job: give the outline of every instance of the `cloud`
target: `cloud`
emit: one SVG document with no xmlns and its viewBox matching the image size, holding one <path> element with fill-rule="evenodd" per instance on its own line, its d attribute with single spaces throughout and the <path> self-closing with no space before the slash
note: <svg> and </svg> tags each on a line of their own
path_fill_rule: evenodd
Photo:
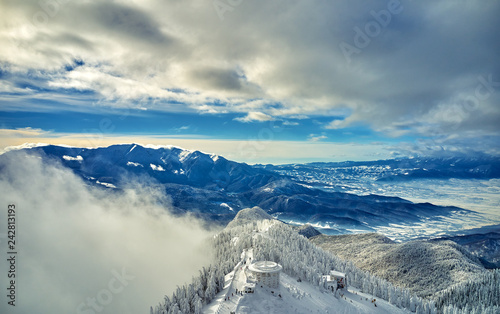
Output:
<svg viewBox="0 0 500 314">
<path fill-rule="evenodd" d="M 499 130 L 500 72 L 499 43 L 493 30 L 500 28 L 498 14 L 500 3 L 495 1 L 460 3 L 452 0 L 438 1 L 402 1 L 386 20 L 380 19 L 392 1 L 376 2 L 365 0 L 334 2 L 245 1 L 226 12 L 222 21 L 211 1 L 147 1 L 124 4 L 120 2 L 38 1 L 23 0 L 2 3 L 1 17 L 6 27 L 0 33 L 2 48 L 0 52 L 1 76 L 10 82 L 0 86 L 4 94 L 24 92 L 31 99 L 34 90 L 37 97 L 53 99 L 57 94 L 62 107 L 66 97 L 71 104 L 76 103 L 69 94 L 75 90 L 91 92 L 97 100 L 80 102 L 76 105 L 131 106 L 167 110 L 249 114 L 242 120 L 261 121 L 250 116 L 255 112 L 282 120 L 294 115 L 319 115 L 335 117 L 332 113 L 344 109 L 350 114 L 341 125 L 330 127 L 341 128 L 353 125 L 364 125 L 382 134 L 424 136 L 475 133 L 480 137 Z M 457 119 L 449 116 L 464 108 L 471 99 L 478 104 Z M 9 98 L 9 106 L 35 105 L 22 98 Z M 350 45 L 357 50 L 347 58 L 341 48 L 342 43 Z M 84 64 L 69 71 L 75 60 L 82 60 Z M 271 107 L 268 103 L 279 103 L 281 108 Z"/>
<path fill-rule="evenodd" d="M 27 128 L 7 129 L 0 129 L 0 138 L 13 138 L 11 137 L 17 138 L 38 137 L 45 136 L 49 135 L 52 132 L 48 131 L 47 131 L 37 128 L 25 127 Z"/>
<path fill-rule="evenodd" d="M 183 126 L 176 128 L 171 129 L 176 133 L 178 133 L 189 130 L 190 128 L 191 130 L 191 126 L 190 125 L 186 126 Z"/>
<path fill-rule="evenodd" d="M 429 156 L 442 158 L 456 156 L 469 157 L 481 157 L 485 156 L 492 157 L 496 157 L 500 156 L 500 151 L 498 144 L 500 137 L 497 133 L 493 133 L 486 135 L 479 136 L 476 132 L 467 132 L 457 136 L 458 135 L 443 136 L 430 139 L 421 138 L 413 142 L 402 142 L 392 148 L 397 155 L 408 156 Z"/>
<path fill-rule="evenodd" d="M 311 134 L 308 137 L 308 141 L 315 142 L 321 141 L 321 140 L 329 138 L 325 135 L 321 135 Z"/>
<path fill-rule="evenodd" d="M 285 120 L 284 122 L 283 120 L 283 125 L 291 126 L 295 126 L 299 125 L 299 123 L 295 121 L 293 121 Z"/>
<path fill-rule="evenodd" d="M 110 193 L 110 191 L 87 186 L 68 169 L 36 157 L 16 154 L 0 156 L 0 167 L 2 174 L 0 181 L 2 207 L 6 209 L 8 204 L 15 204 L 16 210 L 18 260 L 16 265 L 17 285 L 17 307 L 8 307 L 5 294 L 1 296 L 0 312 L 7 313 L 140 313 L 149 311 L 149 306 L 157 304 L 177 286 L 190 281 L 200 268 L 210 263 L 210 252 L 206 251 L 205 241 L 210 234 L 194 219 L 174 217 L 169 213 L 169 200 L 156 185 L 134 185 L 121 192 Z M 6 270 L 6 251 L 2 249 L 0 268 Z M 1 221 L 7 221 L 6 211 L 2 211 Z M 0 233 L 6 233 L 6 224 L 1 224 Z M 92 299 L 98 306 L 91 305 Z"/>
<path fill-rule="evenodd" d="M 249 112 L 246 117 L 236 118 L 234 119 L 241 122 L 258 122 L 271 121 L 275 119 L 273 117 L 268 115 L 261 112 Z"/>
<path fill-rule="evenodd" d="M 345 120 L 333 120 L 333 121 L 326 125 L 325 128 L 328 129 L 339 129 L 343 128 L 346 124 Z"/>
</svg>

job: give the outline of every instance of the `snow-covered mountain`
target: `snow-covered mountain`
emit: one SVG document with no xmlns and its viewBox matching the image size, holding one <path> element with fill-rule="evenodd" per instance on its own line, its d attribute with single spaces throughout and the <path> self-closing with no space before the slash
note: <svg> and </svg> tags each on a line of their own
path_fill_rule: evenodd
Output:
<svg viewBox="0 0 500 314">
<path fill-rule="evenodd" d="M 209 268 L 204 268 L 192 282 L 182 287 L 151 309 L 151 314 L 170 313 L 359 313 L 461 313 L 499 313 L 500 271 L 489 272 L 463 255 L 457 255 L 448 263 L 458 268 L 443 266 L 443 258 L 463 251 L 458 247 L 447 248 L 449 243 L 437 248 L 435 243 L 428 243 L 431 251 L 418 245 L 412 249 L 388 250 L 394 262 L 385 266 L 387 273 L 393 272 L 393 278 L 409 271 L 414 273 L 415 281 L 392 283 L 360 269 L 350 261 L 340 259 L 338 255 L 326 252 L 301 235 L 291 227 L 275 220 L 270 220 L 259 207 L 243 209 L 243 214 L 229 227 L 214 236 L 209 245 L 216 254 L 214 264 Z M 257 261 L 269 261 L 281 264 L 282 268 L 278 286 L 271 288 L 255 283 L 255 279 L 246 267 Z M 353 247 L 356 242 L 352 236 L 335 237 L 340 249 L 357 254 L 358 249 L 367 250 L 369 245 L 379 244 L 397 246 L 391 240 L 377 234 L 368 234 L 362 241 L 361 247 Z M 348 287 L 332 291 L 325 284 L 322 276 L 333 270 L 345 273 Z M 442 292 L 422 298 L 413 293 L 430 290 Z M 466 269 L 472 266 L 478 268 L 477 273 Z M 367 259 L 372 262 L 377 260 L 373 257 Z M 463 272 L 471 274 L 467 279 Z M 250 287 L 250 293 L 242 293 Z M 384 269 L 383 262 L 378 265 Z"/>
<path fill-rule="evenodd" d="M 172 201 L 173 209 L 179 213 L 190 212 L 206 220 L 227 223 L 243 208 L 258 206 L 274 217 L 286 222 L 298 225 L 309 223 L 321 229 L 322 233 L 339 234 L 363 231 L 380 231 L 380 228 L 392 228 L 392 233 L 396 238 L 399 231 L 394 232 L 394 227 L 407 228 L 409 224 L 435 223 L 457 229 L 461 226 L 454 225 L 448 220 L 444 223 L 439 223 L 444 219 L 458 215 L 462 218 L 473 213 L 456 207 L 437 206 L 427 203 L 413 203 L 397 197 L 386 197 L 374 195 L 357 195 L 316 188 L 311 184 L 305 184 L 291 174 L 283 174 L 271 169 L 230 161 L 220 156 L 168 146 L 162 147 L 145 147 L 134 144 L 124 144 L 100 148 L 85 148 L 65 147 L 48 145 L 12 150 L 0 156 L 0 165 L 2 158 L 16 158 L 26 152 L 38 154 L 47 160 L 54 160 L 71 169 L 88 183 L 119 192 L 129 186 L 132 181 L 146 184 L 159 184 Z M 457 219 L 459 224 L 464 219 Z"/>
<path fill-rule="evenodd" d="M 255 206 L 256 207 L 243 209 L 237 213 L 235 217 L 226 227 L 227 228 L 232 228 L 238 226 L 240 226 L 256 221 L 268 219 L 273 219 L 272 216 L 267 213 L 259 207 Z"/>
<path fill-rule="evenodd" d="M 266 170 L 256 169 L 244 164 L 229 161 L 221 156 L 203 153 L 199 151 L 192 151 L 172 146 L 156 147 L 145 147 L 135 144 L 126 144 L 124 145 L 114 145 L 102 148 L 83 148 L 65 147 L 49 145 L 31 148 L 30 151 L 39 153 L 45 156 L 57 159 L 83 177 L 91 181 L 112 184 L 117 187 L 124 186 L 132 175 L 136 177 L 149 177 L 162 184 L 177 184 L 214 190 L 223 189 L 230 192 L 244 191 L 268 183 L 278 176 Z"/>
<path fill-rule="evenodd" d="M 244 214 L 236 218 L 232 228 L 227 228 L 214 236 L 209 245 L 216 253 L 216 260 L 209 269 L 204 268 L 190 284 L 178 288 L 172 296 L 166 296 L 162 302 L 151 308 L 151 314 L 170 313 L 318 313 L 407 313 L 411 310 L 428 313 L 435 313 L 436 308 L 432 302 L 428 302 L 397 288 L 358 269 L 350 263 L 346 263 L 316 247 L 290 227 L 276 220 L 266 219 L 263 211 L 257 207 L 242 210 Z M 246 268 L 252 263 L 265 260 L 280 263 L 282 267 L 278 286 L 272 288 L 253 284 L 252 293 L 242 293 L 254 281 Z M 345 272 L 349 283 L 347 288 L 331 291 L 322 284 L 321 277 L 334 269 Z M 377 294 L 373 295 L 374 287 L 378 287 Z"/>
</svg>

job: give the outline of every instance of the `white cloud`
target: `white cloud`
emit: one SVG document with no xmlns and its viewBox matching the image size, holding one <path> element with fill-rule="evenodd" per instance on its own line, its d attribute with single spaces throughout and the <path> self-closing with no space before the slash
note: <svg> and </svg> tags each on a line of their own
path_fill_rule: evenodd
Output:
<svg viewBox="0 0 500 314">
<path fill-rule="evenodd" d="M 291 126 L 295 126 L 299 125 L 299 123 L 294 121 L 285 120 L 283 123 L 283 125 Z"/>
<path fill-rule="evenodd" d="M 209 233 L 202 228 L 195 219 L 173 217 L 168 213 L 169 201 L 156 186 L 132 186 L 124 191 L 112 194 L 86 185 L 69 170 L 50 163 L 44 163 L 41 158 L 20 156 L 9 158 L 3 154 L 1 161 L 2 175 L 0 179 L 1 206 L 6 209 L 8 204 L 15 204 L 17 209 L 17 242 L 18 258 L 16 266 L 18 299 L 15 307 L 8 308 L 5 293 L 1 296 L 0 312 L 5 313 L 80 313 L 90 313 L 89 299 L 96 298 L 101 313 L 147 313 L 150 305 L 155 305 L 162 300 L 165 294 L 170 295 L 176 286 L 189 282 L 199 269 L 210 262 L 210 253 L 205 250 L 205 240 Z M 6 250 L 1 250 L 0 269 L 6 269 Z M 6 221 L 6 211 L 1 212 L 1 221 Z M 0 233 L 5 233 L 6 224 L 1 224 Z M 122 276 L 121 282 L 113 279 Z"/>
<path fill-rule="evenodd" d="M 265 114 L 261 112 L 249 112 L 246 117 L 236 118 L 234 119 L 241 122 L 258 122 L 271 121 L 275 119 L 272 116 Z"/>
<path fill-rule="evenodd" d="M 44 130 L 37 128 L 25 127 L 27 128 L 7 129 L 0 129 L 0 138 L 7 138 L 14 137 L 23 138 L 47 136 L 52 132 Z"/>
<path fill-rule="evenodd" d="M 314 142 L 318 142 L 324 139 L 327 139 L 328 137 L 324 135 L 322 135 L 310 134 L 308 137 L 308 141 Z"/>
<path fill-rule="evenodd" d="M 324 127 L 327 129 L 340 129 L 346 126 L 346 124 L 345 120 L 333 120 L 333 121 L 329 123 L 329 124 Z"/>
</svg>

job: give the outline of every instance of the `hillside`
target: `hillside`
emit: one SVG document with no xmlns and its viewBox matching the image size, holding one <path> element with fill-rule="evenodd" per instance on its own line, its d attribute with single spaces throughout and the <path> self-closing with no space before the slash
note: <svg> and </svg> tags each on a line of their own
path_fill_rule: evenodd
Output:
<svg viewBox="0 0 500 314">
<path fill-rule="evenodd" d="M 479 258 L 482 264 L 487 268 L 500 268 L 500 225 L 494 225 L 483 228 L 485 230 L 478 229 L 467 231 L 467 234 L 443 237 L 431 240 L 436 241 L 449 240 L 461 245 L 474 255 Z"/>
<path fill-rule="evenodd" d="M 422 299 L 412 294 L 407 290 L 398 288 L 388 282 L 361 270 L 354 265 L 320 249 L 290 227 L 276 220 L 262 219 L 259 214 L 260 208 L 245 209 L 245 216 L 253 220 L 246 224 L 225 229 L 214 236 L 209 243 L 216 254 L 214 263 L 208 269 L 204 268 L 190 284 L 178 288 L 172 296 L 168 296 L 161 302 L 150 309 L 152 314 L 187 312 L 196 313 L 308 313 L 402 313 L 413 312 L 435 314 L 436 310 L 434 303 Z M 254 293 L 237 295 L 236 290 L 240 291 L 245 287 L 248 279 L 245 265 L 257 261 L 272 261 L 282 265 L 282 274 L 278 288 L 269 289 L 265 287 L 255 286 Z M 322 282 L 322 276 L 328 273 L 332 270 L 344 272 L 348 281 L 348 290 L 338 290 L 334 293 L 326 288 Z"/>
<path fill-rule="evenodd" d="M 394 242 L 380 234 L 369 233 L 367 234 L 329 236 L 321 235 L 311 238 L 311 242 L 341 258 L 352 261 L 358 267 L 376 276 L 386 279 L 397 286 L 406 288 L 422 297 L 429 297 L 451 286 L 465 281 L 485 272 L 484 268 L 478 260 L 464 249 L 452 241 L 412 241 L 401 244 Z"/>
</svg>

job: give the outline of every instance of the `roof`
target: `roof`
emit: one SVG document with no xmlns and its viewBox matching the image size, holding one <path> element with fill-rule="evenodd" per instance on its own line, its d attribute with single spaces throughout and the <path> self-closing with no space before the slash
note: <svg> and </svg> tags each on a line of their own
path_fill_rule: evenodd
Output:
<svg viewBox="0 0 500 314">
<path fill-rule="evenodd" d="M 249 270 L 254 272 L 267 273 L 272 273 L 279 272 L 282 270 L 282 266 L 277 263 L 270 261 L 260 261 L 254 263 L 249 266 Z"/>
<path fill-rule="evenodd" d="M 330 270 L 330 274 L 333 276 L 338 277 L 344 277 L 345 279 L 346 275 L 347 274 L 336 271 L 332 270 L 331 272 Z"/>
</svg>

